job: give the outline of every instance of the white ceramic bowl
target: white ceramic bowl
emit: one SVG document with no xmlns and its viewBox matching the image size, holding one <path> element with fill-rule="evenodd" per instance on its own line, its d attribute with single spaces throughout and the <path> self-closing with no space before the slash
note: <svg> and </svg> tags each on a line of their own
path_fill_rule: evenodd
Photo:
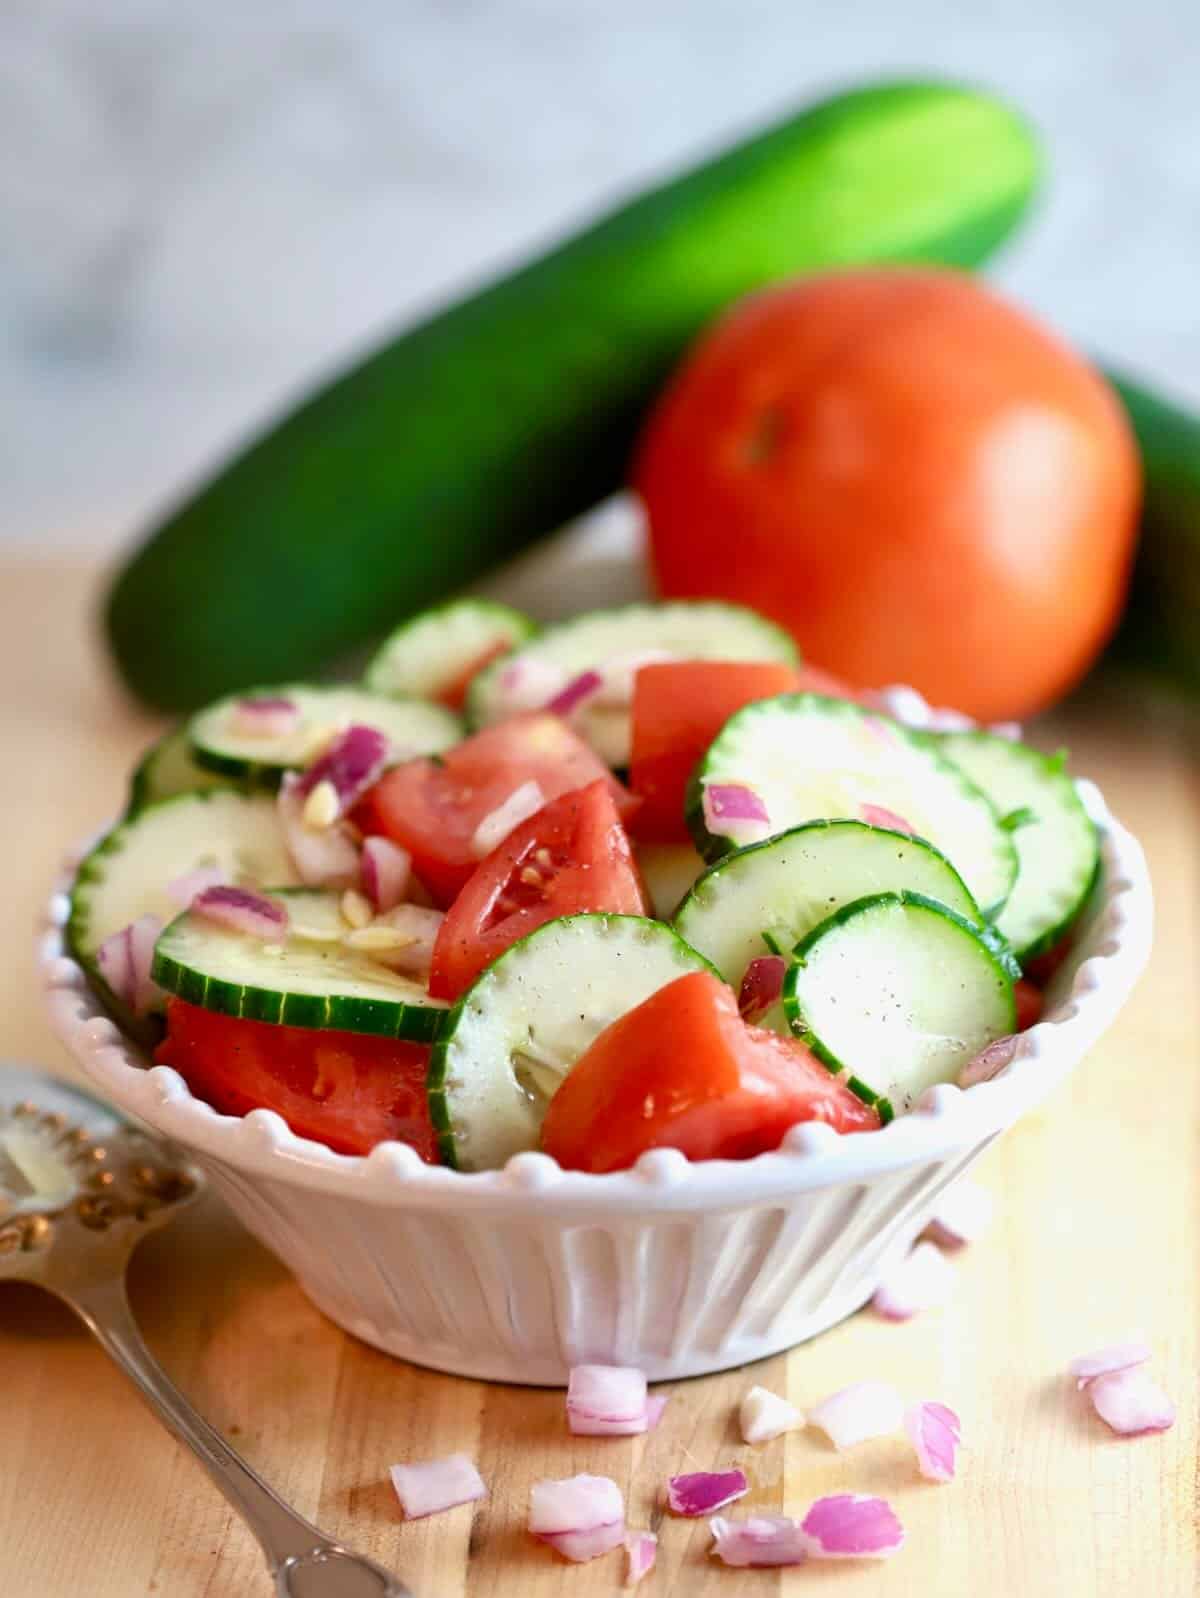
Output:
<svg viewBox="0 0 1200 1598">
<path fill-rule="evenodd" d="M 530 1384 L 562 1384 L 571 1365 L 587 1360 L 637 1365 L 657 1380 L 710 1372 L 766 1356 L 818 1334 L 870 1298 L 886 1261 L 923 1230 L 941 1190 L 1078 1064 L 1116 1016 L 1148 957 L 1152 926 L 1151 891 L 1141 847 L 1111 816 L 1094 785 L 1080 783 L 1080 795 L 1102 831 L 1102 880 L 1073 952 L 1050 986 L 1045 1018 L 1022 1036 L 1012 1062 L 997 1078 L 968 1090 L 936 1087 L 918 1109 L 875 1134 L 841 1137 L 822 1124 L 798 1125 L 777 1151 L 747 1161 L 690 1163 L 675 1150 L 654 1150 L 629 1171 L 603 1176 L 566 1172 L 540 1152 L 520 1154 L 502 1170 L 471 1175 L 425 1166 L 408 1147 L 385 1143 L 364 1157 L 343 1156 L 293 1134 L 279 1115 L 266 1109 L 230 1118 L 195 1098 L 173 1068 L 154 1066 L 110 1021 L 62 944 L 67 896 L 55 894 L 41 956 L 52 1024 L 97 1090 L 188 1150 L 245 1225 L 285 1261 L 315 1304 L 348 1332 L 414 1363 L 471 1376 Z"/>
</svg>

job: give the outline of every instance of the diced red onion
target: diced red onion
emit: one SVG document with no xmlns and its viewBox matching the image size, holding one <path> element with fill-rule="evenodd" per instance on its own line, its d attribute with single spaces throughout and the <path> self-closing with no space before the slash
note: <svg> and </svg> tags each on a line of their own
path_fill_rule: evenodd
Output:
<svg viewBox="0 0 1200 1598">
<path fill-rule="evenodd" d="M 154 1009 L 162 996 L 162 991 L 150 976 L 155 943 L 164 926 L 157 916 L 146 914 L 103 940 L 96 952 L 97 965 L 104 980 L 115 995 L 138 1017 Z"/>
<path fill-rule="evenodd" d="M 528 1529 L 535 1536 L 546 1537 L 567 1533 L 588 1531 L 624 1522 L 624 1501 L 616 1482 L 609 1478 L 580 1474 L 570 1478 L 537 1480 L 531 1486 Z"/>
<path fill-rule="evenodd" d="M 406 1519 L 417 1519 L 487 1497 L 487 1489 L 473 1461 L 466 1454 L 458 1453 L 447 1457 L 418 1463 L 394 1465 L 390 1467 L 391 1480 Z"/>
<path fill-rule="evenodd" d="M 477 827 L 472 839 L 472 851 L 477 859 L 483 859 L 502 843 L 516 827 L 543 808 L 546 802 L 542 789 L 535 780 L 528 780 L 513 790 L 503 802 L 484 817 Z"/>
<path fill-rule="evenodd" d="M 916 829 L 903 817 L 885 807 L 864 802 L 860 807 L 861 819 L 872 826 L 911 836 L 917 836 Z"/>
<path fill-rule="evenodd" d="M 920 1474 L 930 1480 L 947 1483 L 955 1476 L 957 1454 L 961 1439 L 961 1424 L 955 1411 L 935 1401 L 923 1401 L 909 1407 L 904 1416 L 904 1427 L 915 1450 Z"/>
<path fill-rule="evenodd" d="M 727 1566 L 746 1568 L 774 1568 L 803 1564 L 808 1557 L 807 1540 L 801 1530 L 799 1522 L 791 1518 L 759 1516 L 740 1521 L 717 1516 L 709 1522 L 714 1539 L 711 1552 Z"/>
<path fill-rule="evenodd" d="M 839 1390 L 808 1410 L 808 1423 L 824 1430 L 838 1451 L 850 1448 L 864 1441 L 898 1432 L 902 1428 L 904 1408 L 900 1395 L 890 1384 L 867 1379 Z"/>
<path fill-rule="evenodd" d="M 885 1499 L 860 1494 L 837 1494 L 816 1500 L 800 1524 L 809 1552 L 813 1557 L 827 1559 L 860 1558 L 885 1558 L 895 1553 L 904 1543 L 904 1528 Z"/>
<path fill-rule="evenodd" d="M 741 1469 L 718 1472 L 695 1472 L 670 1477 L 667 1486 L 667 1503 L 672 1512 L 681 1516 L 696 1517 L 712 1513 L 744 1496 L 749 1490 L 747 1477 Z"/>
<path fill-rule="evenodd" d="M 1114 1371 L 1095 1377 L 1087 1383 L 1086 1391 L 1095 1411 L 1114 1432 L 1126 1436 L 1137 1436 L 1167 1430 L 1175 1423 L 1176 1407 L 1163 1391 L 1141 1367 L 1137 1366 Z"/>
<path fill-rule="evenodd" d="M 389 969 L 416 978 L 426 979 L 430 971 L 435 943 L 445 917 L 442 911 L 411 904 L 401 904 L 376 920 L 358 936 L 354 933 L 347 934 L 348 943 Z M 397 940 L 389 947 L 370 947 L 367 934 L 378 931 L 389 931 L 397 934 Z"/>
<path fill-rule="evenodd" d="M 286 909 L 279 902 L 244 888 L 226 884 L 211 887 L 198 894 L 191 903 L 191 912 L 235 932 L 267 942 L 282 942 L 288 937 L 289 919 Z"/>
<path fill-rule="evenodd" d="M 770 834 L 770 818 L 764 802 L 751 788 L 740 784 L 706 784 L 703 789 L 702 810 L 706 828 L 712 835 L 727 837 L 739 847 L 762 839 Z"/>
<path fill-rule="evenodd" d="M 185 908 L 189 907 L 195 897 L 209 888 L 221 885 L 227 881 L 225 873 L 215 865 L 202 865 L 174 879 L 167 884 L 166 892 L 173 901 Z"/>
<path fill-rule="evenodd" d="M 762 1018 L 780 998 L 787 969 L 787 961 L 781 956 L 770 955 L 753 958 L 747 967 L 743 977 L 738 1000 L 740 1013 L 745 1020 L 752 1023 Z"/>
<path fill-rule="evenodd" d="M 1152 1352 L 1147 1345 L 1138 1341 L 1132 1341 L 1124 1344 L 1113 1345 L 1073 1360 L 1068 1367 L 1070 1374 L 1076 1378 L 1078 1389 L 1086 1388 L 1090 1382 L 1101 1376 L 1133 1368 L 1149 1361 Z"/>
<path fill-rule="evenodd" d="M 635 1435 L 647 1430 L 647 1385 L 644 1373 L 633 1368 L 597 1365 L 580 1365 L 570 1371 L 566 1402 L 569 1429 L 576 1435 Z"/>
<path fill-rule="evenodd" d="M 1019 1042 L 1018 1036 L 1003 1036 L 990 1043 L 962 1068 L 957 1079 L 958 1086 L 965 1089 L 994 1078 L 1013 1061 Z"/>
<path fill-rule="evenodd" d="M 382 836 L 369 836 L 363 843 L 360 860 L 362 884 L 367 897 L 377 912 L 387 912 L 404 901 L 409 890 L 412 871 L 412 856 L 406 849 Z"/>
<path fill-rule="evenodd" d="M 759 1444 L 769 1441 L 803 1425 L 804 1418 L 800 1411 L 785 1399 L 760 1386 L 754 1386 L 744 1395 L 739 1408 L 739 1423 L 743 1439 L 748 1444 Z"/>
<path fill-rule="evenodd" d="M 234 706 L 230 718 L 230 729 L 236 736 L 252 739 L 280 739 L 288 737 L 297 731 L 301 722 L 301 713 L 297 704 L 291 699 L 281 696 L 250 696 L 239 699 Z"/>
<path fill-rule="evenodd" d="M 993 1221 L 995 1203 L 990 1191 L 968 1178 L 960 1178 L 941 1193 L 925 1234 L 932 1241 L 945 1248 L 958 1248 L 979 1240 Z"/>
<path fill-rule="evenodd" d="M 390 748 L 387 738 L 379 729 L 361 724 L 353 724 L 340 733 L 318 758 L 300 776 L 297 791 L 303 799 L 322 782 L 329 782 L 336 792 L 341 815 L 345 815 L 380 776 L 389 758 Z"/>
<path fill-rule="evenodd" d="M 587 670 L 575 677 L 546 703 L 544 707 L 546 711 L 567 718 L 578 708 L 594 696 L 601 689 L 604 680 L 597 670 Z"/>
<path fill-rule="evenodd" d="M 932 1242 L 920 1242 L 901 1260 L 891 1267 L 878 1287 L 872 1300 L 874 1310 L 884 1318 L 895 1321 L 906 1320 L 926 1309 L 938 1306 L 948 1299 L 954 1287 L 955 1272 L 947 1257 Z"/>
<path fill-rule="evenodd" d="M 304 795 L 301 776 L 288 772 L 283 779 L 277 799 L 277 807 L 286 849 L 300 879 L 306 886 L 340 888 L 353 886 L 359 877 L 359 851 L 347 833 L 338 825 L 316 830 L 307 826 L 303 817 Z"/>
<path fill-rule="evenodd" d="M 580 1531 L 569 1531 L 552 1534 L 536 1534 L 539 1540 L 545 1542 L 564 1558 L 573 1562 L 586 1562 L 609 1552 L 622 1545 L 626 1536 L 625 1523 L 623 1519 L 612 1523 Z"/>
<path fill-rule="evenodd" d="M 626 1532 L 624 1540 L 627 1557 L 625 1587 L 635 1587 L 654 1567 L 656 1561 L 658 1540 L 654 1534 L 649 1532 Z"/>
</svg>

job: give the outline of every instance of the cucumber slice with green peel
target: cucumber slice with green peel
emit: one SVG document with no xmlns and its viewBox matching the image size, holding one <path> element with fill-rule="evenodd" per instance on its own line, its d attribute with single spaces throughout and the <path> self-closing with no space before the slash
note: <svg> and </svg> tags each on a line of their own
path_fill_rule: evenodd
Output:
<svg viewBox="0 0 1200 1598">
<path fill-rule="evenodd" d="M 883 1117 L 912 1108 L 927 1087 L 956 1078 L 962 1067 L 990 1042 L 1015 1030 L 1016 1020 L 1012 977 L 972 924 L 946 906 L 915 892 L 877 894 L 847 904 L 816 926 L 798 946 L 784 982 L 783 1003 L 792 1029 L 834 1073 L 846 1073 L 848 1085 L 868 1103 L 876 1103 Z"/>
<path fill-rule="evenodd" d="M 1005 818 L 1027 812 L 1021 825 L 1010 828 L 1020 866 L 1016 882 L 995 922 L 1023 963 L 1054 946 L 1077 918 L 1094 887 L 1100 859 L 1098 836 L 1060 756 L 1048 756 L 1026 745 L 982 731 L 932 735 L 943 753 L 982 789 Z"/>
<path fill-rule="evenodd" d="M 747 608 L 716 601 L 678 601 L 659 604 L 638 604 L 586 613 L 546 629 L 522 649 L 482 670 L 467 689 L 466 714 L 471 726 L 482 726 L 521 709 L 540 708 L 585 671 L 647 657 L 796 663 L 798 655 L 792 638 L 774 623 Z M 624 768 L 630 757 L 630 724 L 628 695 L 620 692 L 583 703 L 574 716 L 576 727 L 609 764 Z"/>
<path fill-rule="evenodd" d="M 80 864 L 73 883 L 65 941 L 109 1003 L 116 1000 L 97 971 L 95 954 L 106 938 L 148 913 L 156 916 L 165 924 L 178 915 L 180 906 L 169 885 L 204 866 L 213 866 L 230 881 L 250 885 L 294 883 L 298 880 L 285 846 L 273 799 L 263 794 L 246 795 L 224 787 L 204 792 L 190 792 L 148 806 L 113 829 Z"/>
<path fill-rule="evenodd" d="M 467 597 L 423 612 L 395 628 L 368 664 L 363 685 L 373 693 L 389 697 L 439 698 L 452 689 L 481 661 L 488 665 L 500 650 L 507 652 L 527 642 L 538 629 L 532 618 L 498 602 Z"/>
<path fill-rule="evenodd" d="M 737 991 L 749 962 L 774 946 L 773 952 L 787 953 L 816 926 L 849 902 L 884 892 L 911 889 L 939 902 L 972 922 L 980 921 L 979 909 L 954 867 L 933 846 L 915 838 L 849 819 L 814 821 L 721 858 L 699 878 L 676 912 L 673 925 L 686 941 L 713 962 L 725 980 Z"/>
<path fill-rule="evenodd" d="M 500 956 L 454 1006 L 435 1046 L 429 1073 L 430 1110 L 445 1164 L 464 1170 L 496 1169 L 520 1151 L 536 1148 L 544 1112 L 559 1083 L 604 1028 L 664 986 L 688 972 L 713 969 L 666 924 L 633 916 L 580 914 L 545 923 Z"/>
<path fill-rule="evenodd" d="M 284 771 L 305 767 L 331 736 L 353 723 L 375 727 L 388 738 L 396 761 L 437 753 L 458 742 L 462 735 L 461 721 L 454 713 L 441 706 L 419 700 L 390 699 L 353 687 L 285 685 L 229 696 L 197 712 L 186 725 L 194 760 L 203 768 L 244 781 L 270 786 L 277 785 Z M 291 701 L 300 712 L 292 729 L 273 735 L 244 731 L 238 712 L 239 702 L 263 697 Z"/>
<path fill-rule="evenodd" d="M 126 814 L 129 818 L 150 805 L 183 793 L 238 786 L 236 780 L 199 765 L 193 757 L 187 727 L 178 727 L 167 734 L 147 750 L 132 774 Z"/>
<path fill-rule="evenodd" d="M 429 997 L 424 984 L 391 970 L 341 941 L 353 928 L 341 917 L 339 894 L 312 888 L 271 892 L 289 910 L 290 935 L 281 943 L 266 943 L 187 910 L 177 917 L 158 938 L 152 969 L 153 979 L 169 993 L 208 1010 L 239 1018 L 314 1029 L 333 1029 L 415 1041 L 432 1041 L 445 1015 L 447 1004 Z"/>
<path fill-rule="evenodd" d="M 897 722 L 852 703 L 808 692 L 754 702 L 732 715 L 695 770 L 688 798 L 688 820 L 699 851 L 712 861 L 733 850 L 735 842 L 706 823 L 704 800 L 708 788 L 748 788 L 766 813 L 761 836 L 775 836 L 811 820 L 841 818 L 878 821 L 884 811 L 947 856 L 983 913 L 990 916 L 1005 902 L 1016 876 L 1017 858 L 1013 839 L 1001 826 L 992 804 L 974 783 L 927 742 Z"/>
</svg>

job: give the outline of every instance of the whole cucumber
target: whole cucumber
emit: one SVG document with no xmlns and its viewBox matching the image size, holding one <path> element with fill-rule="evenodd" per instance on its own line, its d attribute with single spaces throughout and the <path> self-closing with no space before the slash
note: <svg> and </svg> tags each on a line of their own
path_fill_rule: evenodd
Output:
<svg viewBox="0 0 1200 1598">
<path fill-rule="evenodd" d="M 302 676 L 472 579 L 617 489 L 645 406 L 693 336 L 726 304 L 762 284 L 805 270 L 887 261 L 979 265 L 1012 230 L 1035 192 L 1040 158 L 1030 129 L 1009 107 L 985 95 L 945 84 L 910 82 L 864 88 L 821 103 L 623 207 L 523 269 L 401 334 L 277 423 L 154 530 L 113 583 L 106 610 L 113 652 L 131 688 L 152 705 L 187 710 L 242 685 Z"/>
<path fill-rule="evenodd" d="M 1107 373 L 1130 415 L 1143 460 L 1144 498 L 1138 548 L 1126 611 L 1111 650 L 1112 657 L 1130 665 L 1166 674 L 1193 692 L 1200 691 L 1200 420 L 1120 374 Z"/>
</svg>

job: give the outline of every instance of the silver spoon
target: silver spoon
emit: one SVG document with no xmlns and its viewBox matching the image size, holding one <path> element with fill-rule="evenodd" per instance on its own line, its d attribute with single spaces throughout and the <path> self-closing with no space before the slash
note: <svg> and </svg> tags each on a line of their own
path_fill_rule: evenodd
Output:
<svg viewBox="0 0 1200 1598">
<path fill-rule="evenodd" d="M 0 1070 L 0 1280 L 23 1280 L 41 1286 L 69 1306 L 122 1368 L 166 1427 L 191 1449 L 261 1543 L 279 1598 L 412 1598 L 411 1590 L 378 1564 L 345 1548 L 291 1509 L 187 1402 L 146 1348 L 127 1301 L 124 1272 L 141 1238 L 162 1226 L 203 1191 L 203 1174 L 165 1145 L 120 1119 L 114 1112 L 70 1086 L 34 1072 L 5 1067 Z"/>
</svg>

